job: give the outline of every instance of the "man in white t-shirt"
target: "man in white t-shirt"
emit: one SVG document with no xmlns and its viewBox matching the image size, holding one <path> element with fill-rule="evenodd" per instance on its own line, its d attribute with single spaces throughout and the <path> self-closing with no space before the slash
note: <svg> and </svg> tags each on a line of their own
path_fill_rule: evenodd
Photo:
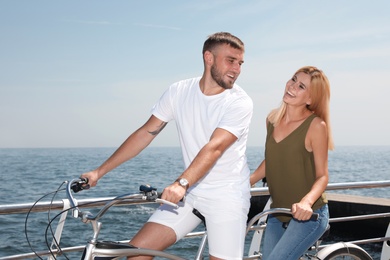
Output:
<svg viewBox="0 0 390 260">
<path fill-rule="evenodd" d="M 147 147 L 170 120 L 176 122 L 185 168 L 182 174 L 173 179 L 173 183 L 164 189 L 162 198 L 180 205 L 179 209 L 174 209 L 168 205 L 161 205 L 130 242 L 133 246 L 162 250 L 173 244 L 195 228 L 202 221 L 192 213 L 194 207 L 206 218 L 210 259 L 242 259 L 247 216 L 250 205 L 250 188 L 249 177 L 250 173 L 245 153 L 249 127 L 253 111 L 253 104 L 251 99 L 235 82 L 241 71 L 244 55 L 244 45 L 242 41 L 229 33 L 221 32 L 209 36 L 203 47 L 204 71 L 202 77 L 188 79 L 175 83 L 168 88 L 152 109 L 152 114 L 146 123 L 133 133 L 128 138 L 115 152 L 111 157 L 95 170 L 81 175 L 88 178 L 91 186 L 95 186 L 101 177 L 124 162 L 134 157 Z M 137 257 L 137 259 L 152 259 L 149 257 Z M 179 201 L 186 196 L 184 203 Z"/>
</svg>

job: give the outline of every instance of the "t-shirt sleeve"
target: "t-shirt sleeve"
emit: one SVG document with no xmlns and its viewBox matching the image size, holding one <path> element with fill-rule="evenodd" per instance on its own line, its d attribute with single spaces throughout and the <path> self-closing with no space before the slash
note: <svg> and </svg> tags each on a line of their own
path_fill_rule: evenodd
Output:
<svg viewBox="0 0 390 260">
<path fill-rule="evenodd" d="M 165 122 L 170 122 L 173 118 L 173 114 L 172 97 L 171 99 L 172 91 L 172 86 L 165 91 L 158 101 L 152 108 L 151 110 L 152 114 L 161 120 Z"/>
<path fill-rule="evenodd" d="M 232 103 L 228 108 L 225 114 L 219 124 L 218 127 L 226 130 L 235 135 L 238 139 L 248 131 L 250 123 L 252 118 L 253 112 L 253 104 L 252 99 L 248 96 L 239 99 Z"/>
</svg>

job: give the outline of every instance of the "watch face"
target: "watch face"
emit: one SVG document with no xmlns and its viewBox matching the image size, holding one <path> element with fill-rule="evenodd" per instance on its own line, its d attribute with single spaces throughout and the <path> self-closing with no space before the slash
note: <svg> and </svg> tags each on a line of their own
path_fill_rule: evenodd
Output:
<svg viewBox="0 0 390 260">
<path fill-rule="evenodd" d="M 188 185 L 188 181 L 185 179 L 183 178 L 179 180 L 180 185 L 186 187 Z"/>
</svg>

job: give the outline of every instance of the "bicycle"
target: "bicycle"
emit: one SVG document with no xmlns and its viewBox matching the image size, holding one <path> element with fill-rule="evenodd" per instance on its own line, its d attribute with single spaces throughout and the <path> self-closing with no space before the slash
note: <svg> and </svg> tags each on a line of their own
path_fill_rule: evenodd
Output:
<svg viewBox="0 0 390 260">
<path fill-rule="evenodd" d="M 175 260 L 184 260 L 185 258 L 169 253 L 163 251 L 134 247 L 128 243 L 113 241 L 99 241 L 98 237 L 103 223 L 99 221 L 108 210 L 114 205 L 124 201 L 145 202 L 149 202 L 169 204 L 173 207 L 178 207 L 177 205 L 160 198 L 161 193 L 157 192 L 155 188 L 147 185 L 141 185 L 139 193 L 125 194 L 110 200 L 94 215 L 87 211 L 80 211 L 77 203 L 71 191 L 75 193 L 86 188 L 87 180 L 83 179 L 74 179 L 66 183 L 66 192 L 69 203 L 69 207 L 58 214 L 49 222 L 46 234 L 51 228 L 51 224 L 55 218 L 59 216 L 63 217 L 71 209 L 73 218 L 80 218 L 82 222 L 86 224 L 91 223 L 93 234 L 85 247 L 81 259 L 86 260 L 103 260 L 120 259 L 127 256 L 138 256 L 142 255 L 158 257 Z M 309 250 L 301 259 L 314 259 L 331 260 L 344 259 L 367 260 L 372 260 L 369 254 L 363 249 L 356 245 L 348 243 L 339 243 L 333 244 L 320 248 L 321 238 Z M 251 247 L 248 253 L 243 259 L 247 260 L 252 259 L 263 259 L 260 250 L 261 238 L 259 238 L 266 226 L 264 220 L 267 215 L 276 213 L 291 214 L 291 210 L 282 208 L 266 209 L 259 213 L 248 222 L 246 233 L 254 232 Z M 51 245 L 47 244 L 52 256 L 51 259 L 56 259 L 57 255 L 63 254 L 57 232 L 54 234 L 51 230 L 53 237 L 53 241 Z M 194 259 L 199 260 L 204 259 L 203 255 L 206 247 L 207 235 L 207 230 L 203 234 L 198 250 Z M 318 214 L 314 213 L 312 218 L 318 218 Z M 39 258 L 40 256 L 36 253 Z"/>
</svg>

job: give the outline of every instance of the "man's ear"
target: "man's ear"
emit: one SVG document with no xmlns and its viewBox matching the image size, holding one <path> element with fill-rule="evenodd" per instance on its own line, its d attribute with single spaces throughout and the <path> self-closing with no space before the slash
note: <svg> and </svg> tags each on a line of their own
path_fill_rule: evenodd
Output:
<svg viewBox="0 0 390 260">
<path fill-rule="evenodd" d="M 211 64 L 212 64 L 214 59 L 214 55 L 209 51 L 205 51 L 204 55 L 204 59 L 205 63 L 210 65 Z"/>
</svg>

